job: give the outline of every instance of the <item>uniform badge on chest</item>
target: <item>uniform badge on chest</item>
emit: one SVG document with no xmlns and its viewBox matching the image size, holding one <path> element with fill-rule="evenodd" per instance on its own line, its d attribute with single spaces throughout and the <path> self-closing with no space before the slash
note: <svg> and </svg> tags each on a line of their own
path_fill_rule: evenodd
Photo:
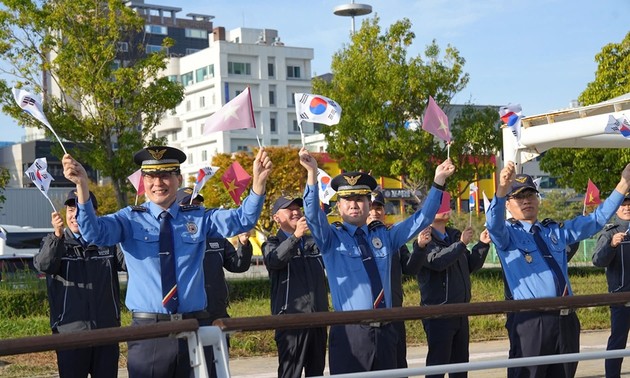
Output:
<svg viewBox="0 0 630 378">
<path fill-rule="evenodd" d="M 558 240 L 555 234 L 551 234 L 550 239 L 551 240 L 553 244 L 558 244 Z"/>
<path fill-rule="evenodd" d="M 531 263 L 533 260 L 532 256 L 529 254 L 525 254 L 525 256 L 524 257 L 527 263 Z"/>
<path fill-rule="evenodd" d="M 191 234 L 196 234 L 198 230 L 197 225 L 193 222 L 188 222 L 186 225 L 187 231 Z"/>
<path fill-rule="evenodd" d="M 376 237 L 373 237 L 372 240 L 372 244 L 374 248 L 379 249 L 383 246 L 383 244 L 380 238 Z"/>
</svg>

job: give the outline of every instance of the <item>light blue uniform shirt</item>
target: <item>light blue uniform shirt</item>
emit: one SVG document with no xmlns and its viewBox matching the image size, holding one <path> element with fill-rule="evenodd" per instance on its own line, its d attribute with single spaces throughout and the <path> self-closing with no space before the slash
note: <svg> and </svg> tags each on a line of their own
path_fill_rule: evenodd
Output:
<svg viewBox="0 0 630 378">
<path fill-rule="evenodd" d="M 486 214 L 486 222 L 492 241 L 495 245 L 503 270 L 505 278 L 514 299 L 528 299 L 552 297 L 556 297 L 556 291 L 553 273 L 536 244 L 531 230 L 532 224 L 518 221 L 512 222 L 505 220 L 506 197 L 500 198 L 494 197 Z M 568 266 L 566 246 L 588 238 L 600 231 L 616 211 L 624 199 L 624 195 L 615 190 L 595 211 L 587 216 L 579 216 L 560 224 L 553 222 L 544 225 L 539 222 L 535 222 L 540 228 L 542 237 L 563 273 L 569 289 L 569 295 L 573 295 L 568 276 Z"/>
<path fill-rule="evenodd" d="M 108 215 L 97 218 L 92 203 L 88 203 L 79 205 L 78 221 L 83 238 L 95 245 L 114 245 L 119 242 L 125 257 L 128 273 L 128 289 L 125 303 L 129 310 L 141 312 L 168 313 L 161 303 L 162 297 L 159 250 L 159 216 L 163 209 L 149 201 L 140 206 L 148 211 L 134 211 L 130 206 Z M 179 302 L 178 313 L 185 313 L 203 310 L 206 305 L 206 298 L 202 265 L 204 254 L 206 249 L 205 240 L 211 237 L 229 237 L 252 229 L 260 215 L 265 197 L 257 195 L 252 191 L 239 208 L 230 210 L 213 209 L 208 211 L 202 207 L 192 207 L 192 210 L 183 211 L 176 201 L 168 210 L 172 217 L 171 222 L 173 230 Z"/>
<path fill-rule="evenodd" d="M 304 204 L 305 216 L 310 230 L 319 248 L 323 258 L 331 293 L 333 306 L 336 311 L 363 310 L 373 309 L 373 302 L 370 281 L 362 260 L 360 251 L 354 236 L 357 227 L 347 223 L 340 226 L 330 225 L 326 215 L 320 207 L 317 185 L 307 185 L 304 197 Z M 423 229 L 430 225 L 433 220 L 441 202 L 442 190 L 432 187 L 421 209 L 405 220 L 394 225 L 390 228 L 378 227 L 368 231 L 368 226 L 361 227 L 365 233 L 367 242 L 371 245 L 384 290 L 386 306 L 390 308 L 392 303 L 391 286 L 391 259 L 401 246 L 414 237 Z"/>
</svg>

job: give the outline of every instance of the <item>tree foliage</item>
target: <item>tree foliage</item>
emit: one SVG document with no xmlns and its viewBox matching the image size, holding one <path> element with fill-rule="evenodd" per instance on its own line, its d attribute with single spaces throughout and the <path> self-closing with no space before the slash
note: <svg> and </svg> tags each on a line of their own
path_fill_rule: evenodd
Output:
<svg viewBox="0 0 630 378">
<path fill-rule="evenodd" d="M 272 217 L 271 209 L 275 200 L 282 195 L 301 197 L 306 183 L 306 170 L 299 164 L 298 155 L 299 149 L 290 147 L 264 147 L 273 163 L 273 170 L 267 182 L 266 189 L 266 200 L 256 228 L 267 236 L 276 230 Z M 253 153 L 241 152 L 233 154 L 218 154 L 213 157 L 211 165 L 220 167 L 219 171 L 206 183 L 201 193 L 204 198 L 204 206 L 208 208 L 233 208 L 237 206 L 228 193 L 221 179 L 227 168 L 236 160 L 251 176 L 253 163 L 257 149 Z M 243 198 L 250 192 L 246 191 L 243 195 Z"/>
<path fill-rule="evenodd" d="M 97 1 L 91 0 L 62 0 L 42 3 L 31 0 L 5 0 L 0 11 L 0 57 L 10 68 L 7 73 L 16 80 L 12 86 L 4 80 L 0 81 L 0 92 L 3 111 L 16 119 L 23 126 L 44 127 L 19 109 L 11 95 L 10 86 L 24 87 L 33 92 L 47 95 L 54 89 L 60 96 L 45 96 L 44 101 L 45 114 L 59 136 L 63 139 L 82 144 L 83 148 L 75 148 L 71 153 L 78 159 L 98 170 L 106 177 L 111 177 L 119 207 L 126 204 L 126 192 L 130 187 L 125 178 L 135 170 L 132 160 L 133 153 L 145 145 L 162 142 L 154 137 L 154 129 L 166 111 L 174 108 L 183 99 L 183 86 L 162 76 L 161 71 L 166 68 L 167 57 L 165 52 L 146 55 L 142 44 L 144 20 L 118 0 Z M 129 51 L 125 53 L 121 46 L 129 46 Z M 165 45 L 173 42 L 167 39 Z"/>
<path fill-rule="evenodd" d="M 572 188 L 579 192 L 584 192 L 589 178 L 600 188 L 602 194 L 607 195 L 613 190 L 625 165 L 630 161 L 630 151 L 626 149 L 597 149 L 593 148 L 581 149 L 556 149 L 548 150 L 541 160 L 540 165 L 542 169 L 559 178 L 559 184 Z M 595 60 L 598 64 L 594 79 L 578 97 L 580 102 L 584 105 L 595 104 L 630 92 L 630 78 L 628 74 L 630 70 L 630 31 L 621 43 L 611 43 L 603 47 L 602 51 L 596 55 Z"/>
<path fill-rule="evenodd" d="M 378 16 L 363 22 L 361 29 L 352 36 L 351 43 L 334 54 L 332 62 L 332 80 L 328 82 L 317 78 L 313 83 L 313 92 L 332 98 L 341 105 L 343 112 L 340 124 L 324 128 L 329 154 L 338 161 L 342 169 L 371 171 L 372 175 L 391 177 L 404 176 L 406 186 L 416 189 L 425 187 L 432 182 L 435 166 L 447 156 L 446 147 L 430 134 L 421 130 L 408 128 L 410 121 L 420 121 L 430 95 L 444 110 L 454 95 L 463 89 L 470 78 L 464 71 L 465 58 L 461 57 L 457 49 L 449 45 L 443 52 L 434 39 L 425 49 L 423 55 L 408 57 L 407 51 L 415 37 L 408 18 L 395 23 L 382 33 Z M 451 120 L 454 142 L 450 150 L 451 157 L 456 163 L 465 181 L 472 181 L 474 174 L 487 175 L 488 160 L 484 157 L 476 161 L 469 160 L 470 155 L 489 155 L 499 148 L 500 136 L 496 128 L 498 117 L 497 111 L 479 110 L 469 106 L 456 122 Z"/>
</svg>

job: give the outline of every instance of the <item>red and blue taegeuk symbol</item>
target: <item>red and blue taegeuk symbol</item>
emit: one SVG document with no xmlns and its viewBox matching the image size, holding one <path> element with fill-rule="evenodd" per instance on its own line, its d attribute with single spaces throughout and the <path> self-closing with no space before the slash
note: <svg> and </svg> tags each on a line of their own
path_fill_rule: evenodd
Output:
<svg viewBox="0 0 630 378">
<path fill-rule="evenodd" d="M 326 101 L 323 99 L 319 97 L 314 97 L 311 101 L 309 105 L 309 109 L 312 114 L 319 115 L 324 113 L 325 112 L 328 105 Z"/>
</svg>

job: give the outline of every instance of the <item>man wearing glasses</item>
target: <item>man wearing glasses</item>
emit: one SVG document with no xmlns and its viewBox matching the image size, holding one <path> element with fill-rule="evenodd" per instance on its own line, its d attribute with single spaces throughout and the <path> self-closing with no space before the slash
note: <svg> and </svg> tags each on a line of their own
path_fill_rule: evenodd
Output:
<svg viewBox="0 0 630 378">
<path fill-rule="evenodd" d="M 141 166 L 143 181 L 148 201 L 139 206 L 130 206 L 108 215 L 97 218 L 89 197 L 87 174 L 82 165 L 67 154 L 63 157 L 64 174 L 66 178 L 76 184 L 79 215 L 77 219 L 83 236 L 88 242 L 98 245 L 114 245 L 119 243 L 124 253 L 129 273 L 126 305 L 132 313 L 132 326 L 184 319 L 208 320 L 202 264 L 206 248 L 206 239 L 231 236 L 248 231 L 254 227 L 261 212 L 264 200 L 266 182 L 272 167 L 271 161 L 264 150 L 260 149 L 254 161 L 252 191 L 238 209 L 214 209 L 210 211 L 195 205 L 181 206 L 176 200 L 177 192 L 183 181 L 179 165 L 186 160 L 185 154 L 177 149 L 164 146 L 155 146 L 142 149 L 134 155 L 134 162 Z M 128 342 L 128 367 L 129 377 L 189 377 L 191 369 L 186 340 L 167 337 L 163 338 Z"/>
<path fill-rule="evenodd" d="M 615 189 L 602 205 L 588 216 L 581 216 L 559 223 L 549 219 L 538 221 L 539 204 L 538 191 L 531 176 L 516 173 L 514 163 L 509 161 L 501 172 L 496 194 L 486 214 L 487 227 L 501 263 L 507 287 L 506 291 L 515 300 L 555 297 L 573 295 L 569 281 L 566 246 L 590 237 L 602 229 L 624 199 L 624 195 L 630 187 L 630 165 L 626 166 Z M 517 312 L 510 315 L 506 324 L 510 341 L 510 358 L 571 353 L 579 352 L 580 322 L 571 308 L 566 310 Z M 572 363 L 508 368 L 508 377 L 574 377 L 577 367 L 577 361 Z M 506 208 L 513 217 L 506 220 L 505 214 Z"/>
</svg>

